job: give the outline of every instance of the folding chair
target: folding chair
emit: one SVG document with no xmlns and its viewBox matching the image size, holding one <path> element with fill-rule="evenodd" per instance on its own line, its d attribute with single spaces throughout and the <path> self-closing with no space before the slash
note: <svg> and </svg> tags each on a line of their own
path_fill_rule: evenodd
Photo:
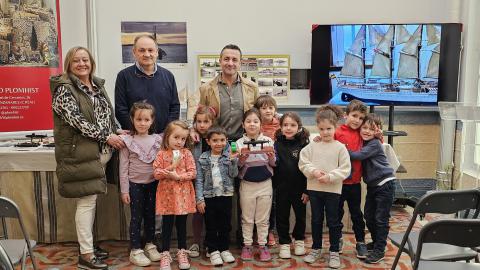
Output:
<svg viewBox="0 0 480 270">
<path fill-rule="evenodd" d="M 0 244 L 5 250 L 8 256 L 14 265 L 21 261 L 22 263 L 21 270 L 25 269 L 26 257 L 28 255 L 30 256 L 32 263 L 34 269 L 37 269 L 32 250 L 32 247 L 36 245 L 36 241 L 30 240 L 28 234 L 25 229 L 24 224 L 19 211 L 18 207 L 15 202 L 14 202 L 8 198 L 0 196 L 0 218 L 13 218 L 18 219 L 19 224 L 24 237 L 24 239 L 8 239 L 8 235 L 6 231 L 4 231 L 4 240 L 0 240 Z"/>
<path fill-rule="evenodd" d="M 10 259 L 2 246 L 0 244 L 0 269 L 5 270 L 14 270 L 13 264 L 12 263 Z"/>
<path fill-rule="evenodd" d="M 480 264 L 457 262 L 433 261 L 426 261 L 421 259 L 422 250 L 425 244 L 429 243 L 446 244 L 468 248 L 478 246 L 480 246 L 480 220 L 476 219 L 450 219 L 446 220 L 440 220 L 431 222 L 425 225 L 421 230 L 419 236 L 416 254 L 420 254 L 420 256 L 416 256 L 413 265 L 414 270 L 420 269 L 425 270 L 429 270 L 433 269 L 438 270 L 480 270 Z"/>
<path fill-rule="evenodd" d="M 396 268 L 402 252 L 407 252 L 413 262 L 415 258 L 415 252 L 417 248 L 419 232 L 411 232 L 418 216 L 429 213 L 454 214 L 462 210 L 471 209 L 475 209 L 474 217 L 477 217 L 479 213 L 480 197 L 480 190 L 476 189 L 470 190 L 434 191 L 423 196 L 418 202 L 414 209 L 412 217 L 405 233 L 390 233 L 388 236 L 392 243 L 399 248 L 391 268 L 393 270 Z M 432 243 L 425 246 L 420 259 L 430 261 L 458 261 L 462 260 L 469 261 L 473 259 L 477 260 L 477 252 L 469 248 L 455 246 L 443 244 L 436 244 Z"/>
</svg>

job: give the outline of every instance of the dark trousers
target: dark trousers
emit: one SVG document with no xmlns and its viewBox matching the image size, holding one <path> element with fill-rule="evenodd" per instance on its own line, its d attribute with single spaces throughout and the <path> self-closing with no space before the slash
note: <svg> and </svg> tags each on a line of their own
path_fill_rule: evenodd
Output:
<svg viewBox="0 0 480 270">
<path fill-rule="evenodd" d="M 339 204 L 339 208 L 338 216 L 340 225 L 343 230 L 343 225 L 342 221 L 344 213 L 344 204 L 346 200 L 348 207 L 353 225 L 353 229 L 355 236 L 357 242 L 365 242 L 365 224 L 363 214 L 361 208 L 361 183 L 348 185 L 344 184 L 342 188 L 342 193 L 340 197 Z"/>
<path fill-rule="evenodd" d="M 205 209 L 206 239 L 205 241 L 207 246 L 210 253 L 217 250 L 221 252 L 229 249 L 229 237 L 231 229 L 232 205 L 232 196 L 218 196 L 220 197 L 205 198 L 205 202 L 206 206 Z"/>
<path fill-rule="evenodd" d="M 287 191 L 283 191 L 277 190 L 275 197 L 276 205 L 276 226 L 279 238 L 279 244 L 291 244 L 291 239 L 289 231 L 290 219 L 290 210 L 293 206 L 295 217 L 295 225 L 293 229 L 292 235 L 295 240 L 305 240 L 306 218 L 306 206 L 301 200 L 301 193 L 293 194 Z"/>
<path fill-rule="evenodd" d="M 145 243 L 153 242 L 155 231 L 155 207 L 156 191 L 158 183 L 155 181 L 148 184 L 141 184 L 129 182 L 130 207 L 131 212 L 130 229 L 130 240 L 132 249 L 138 249 L 142 248 L 141 226 L 143 221 Z"/>
<path fill-rule="evenodd" d="M 169 251 L 170 249 L 171 236 L 172 234 L 174 223 L 176 228 L 177 234 L 178 245 L 178 249 L 187 249 L 186 238 L 186 233 L 187 215 L 162 215 L 162 247 L 161 251 Z"/>
<path fill-rule="evenodd" d="M 340 194 L 327 192 L 313 191 L 308 191 L 311 207 L 311 221 L 313 244 L 312 249 L 322 249 L 323 222 L 324 218 L 324 213 L 326 213 L 326 218 L 329 232 L 330 252 L 339 252 L 339 240 L 341 236 L 341 226 L 338 221 L 338 211 Z"/>
<path fill-rule="evenodd" d="M 389 226 L 390 210 L 393 202 L 395 187 L 394 179 L 380 186 L 368 187 L 367 192 L 365 206 L 365 218 L 367 227 L 371 234 L 372 239 L 374 243 L 374 250 L 384 252 L 387 242 L 386 242 L 389 231 Z"/>
</svg>

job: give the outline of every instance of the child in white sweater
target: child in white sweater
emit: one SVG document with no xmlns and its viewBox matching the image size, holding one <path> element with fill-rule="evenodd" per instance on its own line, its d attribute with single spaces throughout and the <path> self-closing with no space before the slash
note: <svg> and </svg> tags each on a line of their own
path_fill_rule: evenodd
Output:
<svg viewBox="0 0 480 270">
<path fill-rule="evenodd" d="M 340 195 L 342 190 L 342 183 L 349 175 L 351 171 L 350 157 L 346 148 L 343 144 L 334 139 L 334 134 L 338 120 L 343 114 L 340 108 L 332 105 L 324 105 L 318 109 L 316 116 L 317 127 L 322 141 L 318 142 L 313 141 L 300 151 L 299 168 L 307 178 L 307 189 L 311 205 L 311 211 L 312 215 L 311 222 L 313 243 L 311 252 L 303 260 L 308 263 L 314 263 L 321 255 L 324 213 L 326 213 L 327 225 L 329 229 L 330 253 L 329 268 L 339 268 L 341 265 L 339 254 L 339 242 L 341 235 L 341 227 L 338 218 L 338 211 Z"/>
</svg>

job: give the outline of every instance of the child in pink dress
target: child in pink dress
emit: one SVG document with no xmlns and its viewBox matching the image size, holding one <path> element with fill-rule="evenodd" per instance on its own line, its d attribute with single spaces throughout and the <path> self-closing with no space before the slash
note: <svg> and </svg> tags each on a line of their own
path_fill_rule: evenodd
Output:
<svg viewBox="0 0 480 270">
<path fill-rule="evenodd" d="M 162 215 L 162 241 L 160 269 L 170 269 L 171 258 L 169 254 L 171 234 L 175 223 L 177 233 L 178 245 L 177 259 L 180 269 L 189 269 L 190 265 L 188 259 L 186 237 L 186 223 L 188 214 L 196 212 L 195 192 L 192 181 L 196 178 L 196 171 L 195 162 L 192 153 L 184 145 L 189 143 L 189 131 L 188 127 L 184 122 L 176 120 L 169 123 L 165 130 L 162 144 L 162 148 L 159 152 L 156 159 L 153 164 L 154 172 L 154 177 L 159 180 L 156 197 L 156 215 Z"/>
</svg>

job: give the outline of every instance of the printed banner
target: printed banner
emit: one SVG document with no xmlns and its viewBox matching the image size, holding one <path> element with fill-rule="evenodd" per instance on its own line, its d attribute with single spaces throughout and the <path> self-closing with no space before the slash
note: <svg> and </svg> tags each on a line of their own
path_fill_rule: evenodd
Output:
<svg viewBox="0 0 480 270">
<path fill-rule="evenodd" d="M 0 41 L 0 132 L 28 131 L 33 130 L 48 130 L 53 128 L 53 122 L 51 106 L 51 96 L 49 86 L 49 76 L 62 73 L 59 8 L 59 0 L 13 0 L 9 1 L 0 1 Z"/>
</svg>

